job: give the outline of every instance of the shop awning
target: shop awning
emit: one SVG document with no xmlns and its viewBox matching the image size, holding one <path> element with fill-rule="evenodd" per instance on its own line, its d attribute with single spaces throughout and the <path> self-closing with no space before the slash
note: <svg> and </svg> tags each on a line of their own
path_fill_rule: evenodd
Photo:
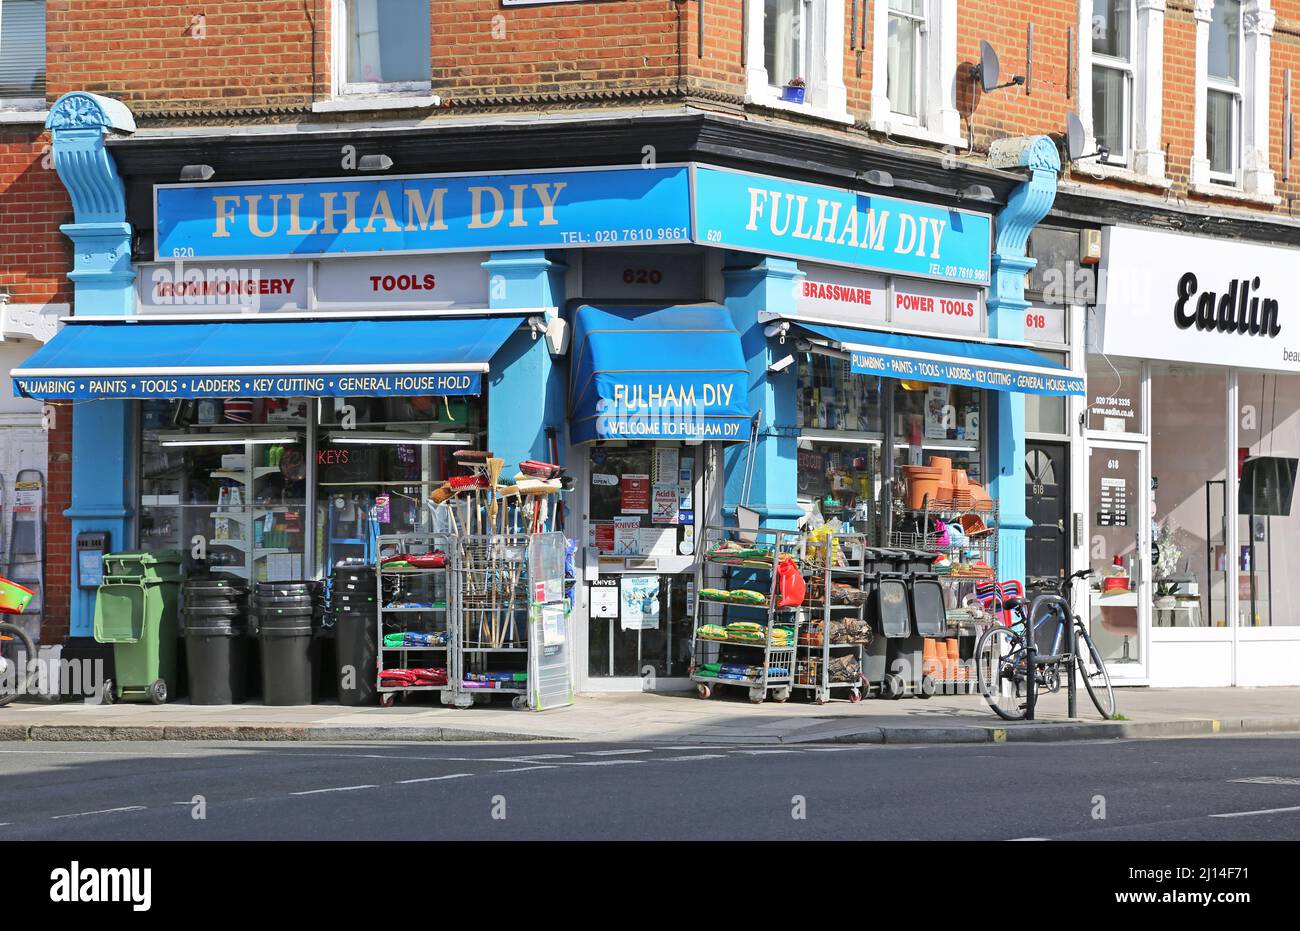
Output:
<svg viewBox="0 0 1300 931">
<path fill-rule="evenodd" d="M 12 374 L 15 395 L 44 399 L 354 396 L 474 395 L 480 392 L 482 376 L 493 356 L 520 323 L 518 316 L 468 318 L 157 323 L 146 322 L 70 323 Z"/>
<path fill-rule="evenodd" d="M 570 382 L 571 439 L 576 443 L 602 439 L 633 439 L 747 441 L 749 406 L 747 368 L 737 332 L 726 309 L 716 305 L 581 307 L 575 313 Z"/>
<path fill-rule="evenodd" d="M 790 320 L 811 338 L 827 342 L 834 348 L 849 354 L 852 373 L 953 384 L 983 389 L 1044 395 L 1084 395 L 1084 380 L 1049 358 L 1024 347 L 876 331 Z"/>
</svg>

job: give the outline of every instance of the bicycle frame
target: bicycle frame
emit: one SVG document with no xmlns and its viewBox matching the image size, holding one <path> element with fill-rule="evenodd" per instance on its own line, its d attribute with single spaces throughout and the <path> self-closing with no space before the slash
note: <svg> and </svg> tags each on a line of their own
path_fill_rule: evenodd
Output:
<svg viewBox="0 0 1300 931">
<path fill-rule="evenodd" d="M 1081 620 L 1074 614 L 1072 602 L 1073 586 L 1078 574 L 1067 577 L 1062 587 L 1064 592 L 1049 592 L 1036 596 L 1026 612 L 1023 601 L 1014 613 L 1021 618 L 1020 623 L 1011 625 L 1012 630 L 1020 629 L 1026 655 L 1026 720 L 1034 720 L 1038 684 L 1037 670 L 1048 666 L 1065 665 L 1067 675 L 1067 713 L 1070 718 L 1077 718 L 1077 694 L 1076 671 L 1078 644 L 1076 623 Z M 1049 653 L 1040 652 L 1037 644 L 1039 632 L 1050 620 L 1059 622 Z M 1062 639 L 1068 636 L 1066 649 L 1061 651 Z M 1035 623 L 1030 623 L 1036 617 L 1041 618 Z"/>
</svg>

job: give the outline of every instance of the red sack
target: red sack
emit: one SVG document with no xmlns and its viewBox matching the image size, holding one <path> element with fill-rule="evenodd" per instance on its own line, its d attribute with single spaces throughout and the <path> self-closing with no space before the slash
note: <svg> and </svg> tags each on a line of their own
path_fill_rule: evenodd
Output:
<svg viewBox="0 0 1300 931">
<path fill-rule="evenodd" d="M 777 570 L 780 592 L 778 606 L 782 608 L 796 607 L 802 604 L 806 595 L 806 583 L 793 559 L 788 556 L 783 556 L 778 563 Z"/>
</svg>

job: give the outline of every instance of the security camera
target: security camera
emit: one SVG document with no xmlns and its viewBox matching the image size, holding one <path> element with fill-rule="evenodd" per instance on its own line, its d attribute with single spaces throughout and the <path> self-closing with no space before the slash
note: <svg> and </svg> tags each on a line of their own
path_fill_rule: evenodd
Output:
<svg viewBox="0 0 1300 931">
<path fill-rule="evenodd" d="M 791 354 L 784 357 L 768 366 L 767 370 L 769 374 L 776 374 L 783 371 L 792 365 L 795 361 L 795 356 Z"/>
</svg>

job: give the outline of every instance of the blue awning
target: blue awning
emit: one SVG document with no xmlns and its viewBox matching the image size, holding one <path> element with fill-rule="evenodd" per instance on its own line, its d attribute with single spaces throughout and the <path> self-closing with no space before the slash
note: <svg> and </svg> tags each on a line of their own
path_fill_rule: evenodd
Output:
<svg viewBox="0 0 1300 931">
<path fill-rule="evenodd" d="M 1070 374 L 1067 368 L 1040 354 L 1024 347 L 874 331 L 790 320 L 813 337 L 829 341 L 836 349 L 849 353 L 852 373 L 961 385 L 983 389 L 1044 395 L 1085 395 L 1084 379 Z"/>
<path fill-rule="evenodd" d="M 748 439 L 748 371 L 737 332 L 726 309 L 716 305 L 579 307 L 575 313 L 570 386 L 571 439 L 575 444 L 600 439 L 699 440 L 742 441 Z"/>
<path fill-rule="evenodd" d="M 492 357 L 520 323 L 518 316 L 465 318 L 157 323 L 146 322 L 70 323 L 12 374 L 15 395 L 46 399 L 248 397 L 477 395 Z"/>
</svg>

